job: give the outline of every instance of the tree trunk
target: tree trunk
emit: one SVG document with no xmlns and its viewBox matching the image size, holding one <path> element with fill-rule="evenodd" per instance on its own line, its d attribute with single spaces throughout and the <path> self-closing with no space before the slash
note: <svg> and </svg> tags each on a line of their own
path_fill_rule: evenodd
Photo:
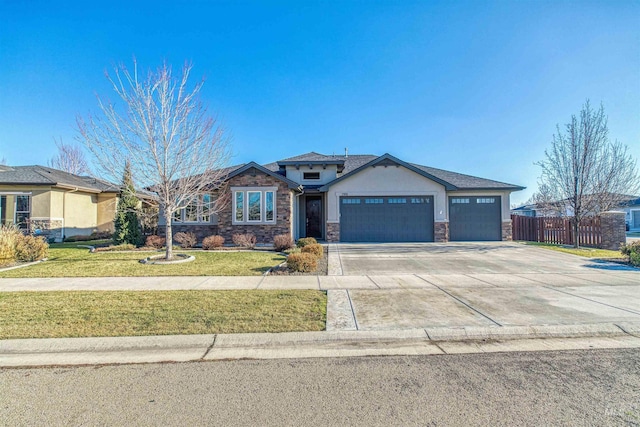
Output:
<svg viewBox="0 0 640 427">
<path fill-rule="evenodd" d="M 166 229 L 165 227 L 166 233 L 166 254 L 165 256 L 166 260 L 171 260 L 173 256 L 172 239 L 172 220 L 171 215 L 167 215 L 165 212 L 164 218 L 165 216 Z"/>
<path fill-rule="evenodd" d="M 573 234 L 573 238 L 574 242 L 573 243 L 573 247 L 577 249 L 579 248 L 579 222 L 575 217 L 572 222 Z"/>
</svg>

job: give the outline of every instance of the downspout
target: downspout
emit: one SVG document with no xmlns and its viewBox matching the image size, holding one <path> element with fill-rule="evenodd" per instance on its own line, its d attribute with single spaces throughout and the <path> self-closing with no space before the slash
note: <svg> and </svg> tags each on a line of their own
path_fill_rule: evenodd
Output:
<svg viewBox="0 0 640 427">
<path fill-rule="evenodd" d="M 66 194 L 69 193 L 77 192 L 80 188 L 76 187 L 74 189 L 66 191 L 63 194 L 63 216 L 62 237 L 63 242 L 66 236 Z"/>
</svg>

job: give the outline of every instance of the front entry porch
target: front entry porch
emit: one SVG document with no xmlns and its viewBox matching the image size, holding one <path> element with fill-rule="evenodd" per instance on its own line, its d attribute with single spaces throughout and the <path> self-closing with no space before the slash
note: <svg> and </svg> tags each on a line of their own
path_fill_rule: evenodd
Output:
<svg viewBox="0 0 640 427">
<path fill-rule="evenodd" d="M 299 205 L 298 208 L 299 213 L 298 230 L 298 238 L 307 237 L 313 237 L 322 241 L 325 237 L 324 221 L 325 215 L 325 200 L 324 193 L 312 193 L 300 196 L 298 200 Z"/>
</svg>

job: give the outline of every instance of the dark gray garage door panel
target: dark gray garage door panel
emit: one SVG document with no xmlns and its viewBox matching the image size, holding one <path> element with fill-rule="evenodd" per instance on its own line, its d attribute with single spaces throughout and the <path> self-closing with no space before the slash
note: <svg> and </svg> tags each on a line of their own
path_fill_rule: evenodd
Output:
<svg viewBox="0 0 640 427">
<path fill-rule="evenodd" d="M 364 197 L 345 197 L 340 197 L 340 240 L 346 242 L 431 242 L 434 238 L 434 204 L 432 196 L 386 196 Z"/>
<path fill-rule="evenodd" d="M 450 241 L 497 241 L 501 240 L 501 197 L 497 196 L 464 196 L 462 197 L 449 197 L 449 215 Z"/>
</svg>

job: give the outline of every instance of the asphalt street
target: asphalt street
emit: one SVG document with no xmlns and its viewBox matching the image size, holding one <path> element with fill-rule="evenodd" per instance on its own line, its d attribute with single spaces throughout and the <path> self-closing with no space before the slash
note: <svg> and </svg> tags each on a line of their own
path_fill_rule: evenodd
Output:
<svg viewBox="0 0 640 427">
<path fill-rule="evenodd" d="M 409 425 L 640 425 L 640 353 L 636 350 L 588 350 L 584 351 L 353 358 L 225 361 L 213 362 L 0 370 L 0 423 L 13 426 L 32 425 L 262 425 L 312 425 L 316 426 L 357 425 L 370 426 Z"/>
</svg>

